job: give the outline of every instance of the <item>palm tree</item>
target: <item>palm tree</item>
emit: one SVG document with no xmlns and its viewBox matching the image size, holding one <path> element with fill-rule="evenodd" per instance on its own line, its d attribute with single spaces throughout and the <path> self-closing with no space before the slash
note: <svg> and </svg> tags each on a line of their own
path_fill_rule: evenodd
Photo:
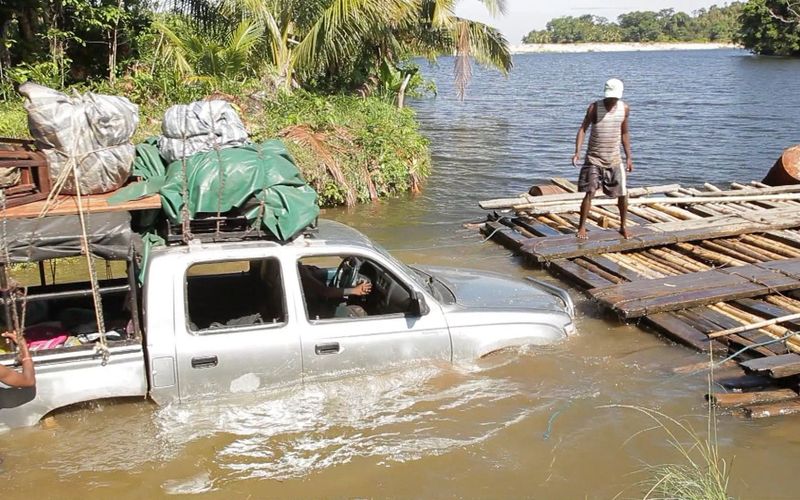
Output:
<svg viewBox="0 0 800 500">
<path fill-rule="evenodd" d="M 221 0 L 218 18 L 229 21 L 238 19 L 261 27 L 261 57 L 271 65 L 280 87 L 289 90 L 305 80 L 312 80 L 316 77 L 338 75 L 366 65 L 372 75 L 377 75 L 384 62 L 396 67 L 406 57 L 422 55 L 432 59 L 441 54 L 455 54 L 455 74 L 458 96 L 463 99 L 471 73 L 471 59 L 496 68 L 506 75 L 512 65 L 507 41 L 498 30 L 481 23 L 455 16 L 455 8 L 460 0 Z M 504 13 L 505 0 L 480 0 L 492 14 Z M 181 8 L 187 12 L 197 8 L 196 3 L 208 7 L 210 0 L 180 0 Z M 168 36 L 173 45 L 178 46 L 174 37 Z"/>
<path fill-rule="evenodd" d="M 242 20 L 231 30 L 219 37 L 195 32 L 179 35 L 174 29 L 163 22 L 157 21 L 153 24 L 163 37 L 155 58 L 161 57 L 165 63 L 173 65 L 178 75 L 190 81 L 200 81 L 209 83 L 213 89 L 218 89 L 224 81 L 237 81 L 243 77 L 250 76 L 251 70 L 249 63 L 253 51 L 263 34 L 263 28 L 260 24 L 250 20 Z"/>
</svg>

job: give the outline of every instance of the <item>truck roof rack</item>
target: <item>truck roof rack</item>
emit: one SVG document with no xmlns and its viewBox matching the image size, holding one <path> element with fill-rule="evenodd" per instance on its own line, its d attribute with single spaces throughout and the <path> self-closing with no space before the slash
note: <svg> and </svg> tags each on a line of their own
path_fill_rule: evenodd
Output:
<svg viewBox="0 0 800 500">
<path fill-rule="evenodd" d="M 205 242 L 228 242 L 252 240 L 260 240 L 281 243 L 289 243 L 280 239 L 260 225 L 254 225 L 242 214 L 235 211 L 221 214 L 197 214 L 189 222 L 190 239 Z M 179 245 L 185 243 L 183 223 L 173 223 L 165 218 L 159 232 L 168 245 Z M 317 232 L 317 220 L 294 237 L 303 236 L 315 237 Z"/>
</svg>

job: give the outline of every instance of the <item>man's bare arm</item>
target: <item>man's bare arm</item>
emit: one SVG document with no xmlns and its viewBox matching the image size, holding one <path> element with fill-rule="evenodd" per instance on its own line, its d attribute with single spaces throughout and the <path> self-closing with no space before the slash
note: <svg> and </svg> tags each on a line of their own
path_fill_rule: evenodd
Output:
<svg viewBox="0 0 800 500">
<path fill-rule="evenodd" d="M 22 366 L 22 373 L 16 371 L 0 365 L 0 382 L 11 387 L 31 387 L 35 385 L 35 377 L 34 366 L 24 338 L 11 332 L 2 333 L 2 336 L 6 337 L 18 344 L 18 359 Z"/>
<path fill-rule="evenodd" d="M 625 117 L 621 125 L 621 138 L 623 147 L 626 157 L 626 168 L 628 172 L 632 172 L 634 167 L 633 166 L 632 156 L 630 142 L 629 127 L 628 123 L 629 121 L 630 107 L 626 104 Z"/>
<path fill-rule="evenodd" d="M 575 147 L 575 151 L 572 160 L 573 165 L 577 167 L 580 159 L 580 154 L 585 135 L 591 123 L 593 122 L 596 111 L 595 107 L 595 103 L 591 103 L 588 108 L 585 116 L 576 136 Z"/>
</svg>

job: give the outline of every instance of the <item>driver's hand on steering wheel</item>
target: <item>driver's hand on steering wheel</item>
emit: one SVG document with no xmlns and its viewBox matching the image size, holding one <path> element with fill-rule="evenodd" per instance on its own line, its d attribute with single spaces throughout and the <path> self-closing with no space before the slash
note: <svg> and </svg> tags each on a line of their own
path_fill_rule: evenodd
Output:
<svg viewBox="0 0 800 500">
<path fill-rule="evenodd" d="M 361 296 L 367 295 L 371 292 L 372 288 L 372 284 L 368 281 L 360 281 L 353 289 L 352 295 Z"/>
</svg>

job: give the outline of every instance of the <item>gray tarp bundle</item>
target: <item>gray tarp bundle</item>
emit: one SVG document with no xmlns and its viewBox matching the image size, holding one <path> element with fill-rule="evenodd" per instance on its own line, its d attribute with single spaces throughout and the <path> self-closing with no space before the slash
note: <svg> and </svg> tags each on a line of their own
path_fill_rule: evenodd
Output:
<svg viewBox="0 0 800 500">
<path fill-rule="evenodd" d="M 77 214 L 76 215 L 50 216 L 42 218 L 10 219 L 5 222 L 9 255 L 11 263 L 30 262 L 81 255 L 81 225 Z M 86 215 L 87 230 L 91 253 L 106 260 L 124 260 L 130 258 L 132 246 L 138 249 L 140 245 L 139 236 L 132 231 L 129 212 L 112 212 Z M 0 263 L 5 261 L 5 251 L 0 247 Z"/>
<path fill-rule="evenodd" d="M 158 140 L 158 147 L 162 157 L 169 163 L 198 153 L 245 145 L 248 141 L 248 135 L 237 113 L 228 102 L 219 100 L 193 102 L 187 105 L 174 105 L 166 111 L 162 124 L 162 135 Z"/>
<path fill-rule="evenodd" d="M 138 124 L 138 107 L 125 98 L 91 93 L 69 95 L 29 82 L 19 86 L 19 93 L 25 97 L 25 107 L 28 113 L 29 130 L 37 145 L 45 153 L 49 166 L 51 179 L 54 183 L 66 169 L 68 177 L 61 192 L 65 194 L 75 194 L 77 185 L 71 171 L 73 162 L 77 162 L 81 194 L 96 194 L 112 191 L 123 185 L 128 180 L 135 153 L 134 147 L 130 141 Z"/>
</svg>

